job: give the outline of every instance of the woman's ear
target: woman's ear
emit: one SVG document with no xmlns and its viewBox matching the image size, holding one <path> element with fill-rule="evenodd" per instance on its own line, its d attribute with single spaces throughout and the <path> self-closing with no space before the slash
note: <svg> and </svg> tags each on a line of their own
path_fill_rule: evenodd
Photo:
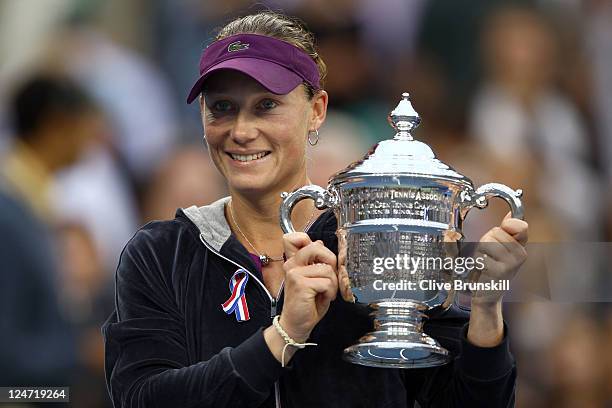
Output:
<svg viewBox="0 0 612 408">
<path fill-rule="evenodd" d="M 309 129 L 312 130 L 319 129 L 325 120 L 327 111 L 328 101 L 328 95 L 325 90 L 321 90 L 316 92 L 311 101 L 312 105 L 312 112 L 313 112 Z"/>
</svg>

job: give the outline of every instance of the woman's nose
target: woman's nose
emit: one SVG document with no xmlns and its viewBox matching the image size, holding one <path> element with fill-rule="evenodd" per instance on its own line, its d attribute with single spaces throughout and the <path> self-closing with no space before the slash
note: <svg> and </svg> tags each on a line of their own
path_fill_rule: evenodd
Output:
<svg viewBox="0 0 612 408">
<path fill-rule="evenodd" d="M 254 122 L 246 113 L 240 112 L 236 117 L 231 130 L 231 138 L 238 144 L 245 144 L 253 140 L 257 137 L 258 132 Z"/>
</svg>

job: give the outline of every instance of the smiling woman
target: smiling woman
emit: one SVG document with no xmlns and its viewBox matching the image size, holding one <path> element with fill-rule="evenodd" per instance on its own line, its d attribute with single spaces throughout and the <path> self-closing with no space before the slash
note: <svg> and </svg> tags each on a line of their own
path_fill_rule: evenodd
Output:
<svg viewBox="0 0 612 408">
<path fill-rule="evenodd" d="M 270 194 L 272 198 L 279 199 L 281 191 L 290 191 L 298 186 L 309 184 L 306 173 L 305 151 L 308 132 L 317 129 L 324 120 L 327 101 L 327 94 L 321 90 L 309 101 L 301 84 L 287 94 L 283 95 L 273 94 L 249 76 L 235 71 L 224 70 L 210 76 L 207 88 L 201 101 L 203 116 L 203 121 L 208 149 L 215 164 L 227 181 L 232 196 L 237 195 L 248 196 L 250 202 L 254 199 L 253 195 L 260 197 Z"/>
<path fill-rule="evenodd" d="M 467 314 L 451 309 L 436 317 L 430 334 L 458 356 L 456 363 L 433 371 L 404 372 L 362 367 L 341 361 L 342 350 L 371 329 L 368 306 L 336 297 L 338 292 L 336 220 L 332 212 L 320 213 L 309 200 L 296 204 L 292 222 L 307 232 L 282 235 L 279 220 L 280 194 L 310 184 L 306 166 L 306 145 L 325 120 L 329 95 L 321 88 L 326 66 L 314 48 L 314 37 L 297 21 L 275 13 L 265 12 L 236 19 L 222 29 L 216 39 L 202 54 L 198 77 L 188 97 L 188 102 L 199 99 L 206 143 L 213 162 L 226 181 L 230 196 L 206 206 L 181 209 L 174 220 L 147 224 L 131 239 L 121 256 L 116 277 L 116 310 L 104 325 L 107 383 L 116 408 L 121 407 L 408 407 L 418 400 L 423 407 L 461 406 L 484 407 L 508 406 L 513 399 L 515 368 L 499 320 L 490 319 L 495 342 L 486 348 L 471 344 L 466 337 Z"/>
</svg>

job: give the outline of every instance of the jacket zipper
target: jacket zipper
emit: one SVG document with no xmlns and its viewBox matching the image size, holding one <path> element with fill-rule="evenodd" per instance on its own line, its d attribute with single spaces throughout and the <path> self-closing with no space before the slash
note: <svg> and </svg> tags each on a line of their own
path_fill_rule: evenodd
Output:
<svg viewBox="0 0 612 408">
<path fill-rule="evenodd" d="M 283 280 L 280 287 L 276 297 L 272 299 L 271 304 L 271 318 L 273 319 L 277 314 L 277 308 L 279 299 L 283 292 L 284 286 L 284 280 Z M 280 385 L 280 380 L 277 380 L 274 385 L 275 393 L 275 400 L 276 404 L 275 408 L 281 408 Z"/>
<path fill-rule="evenodd" d="M 279 381 L 276 381 L 274 385 L 275 391 L 275 408 L 281 408 L 280 393 Z"/>
<path fill-rule="evenodd" d="M 277 309 L 278 305 L 278 303 L 283 292 L 284 286 L 284 280 L 283 280 L 280 287 L 278 292 L 275 298 L 272 298 L 271 303 L 271 318 L 273 319 L 278 313 Z"/>
<path fill-rule="evenodd" d="M 270 308 L 271 320 L 275 317 L 277 313 L 277 309 L 278 301 L 283 292 L 284 286 L 284 280 L 276 297 L 273 297 L 262 282 L 253 274 L 249 270 L 243 266 L 232 260 L 224 256 L 215 250 L 206 242 L 201 233 L 199 236 L 201 241 L 207 248 L 209 250 L 218 256 L 230 262 L 240 268 L 246 271 L 258 284 L 264 291 L 268 297 L 270 301 Z M 280 393 L 279 381 L 274 382 L 275 400 L 275 408 L 281 408 Z"/>
</svg>

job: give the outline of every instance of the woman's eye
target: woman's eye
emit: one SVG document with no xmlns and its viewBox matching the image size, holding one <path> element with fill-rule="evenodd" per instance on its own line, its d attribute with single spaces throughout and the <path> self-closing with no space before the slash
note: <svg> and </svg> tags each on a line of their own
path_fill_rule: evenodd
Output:
<svg viewBox="0 0 612 408">
<path fill-rule="evenodd" d="M 270 99 L 265 99 L 261 101 L 260 104 L 261 109 L 266 110 L 270 110 L 276 107 L 277 105 L 278 104 L 274 101 Z"/>
<path fill-rule="evenodd" d="M 228 101 L 218 101 L 213 104 L 213 110 L 217 112 L 226 112 L 231 110 L 232 106 L 230 102 Z"/>
</svg>

